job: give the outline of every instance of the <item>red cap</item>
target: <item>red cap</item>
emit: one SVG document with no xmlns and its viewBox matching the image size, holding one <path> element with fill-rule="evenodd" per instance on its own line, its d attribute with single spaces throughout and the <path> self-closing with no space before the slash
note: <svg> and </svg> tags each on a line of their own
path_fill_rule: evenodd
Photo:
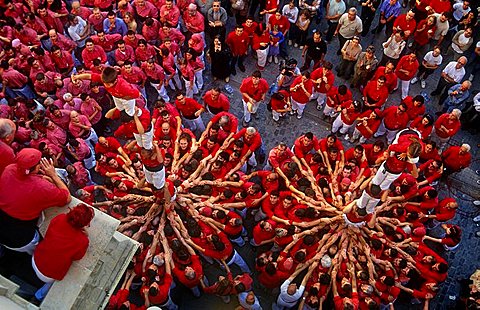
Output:
<svg viewBox="0 0 480 310">
<path fill-rule="evenodd" d="M 348 178 L 343 178 L 341 182 L 342 183 L 346 185 L 350 185 L 351 184 L 351 180 Z"/>
<path fill-rule="evenodd" d="M 28 170 L 35 166 L 39 163 L 42 156 L 42 154 L 39 150 L 31 148 L 23 148 L 17 155 L 17 167 L 20 169 L 24 170 Z"/>
</svg>

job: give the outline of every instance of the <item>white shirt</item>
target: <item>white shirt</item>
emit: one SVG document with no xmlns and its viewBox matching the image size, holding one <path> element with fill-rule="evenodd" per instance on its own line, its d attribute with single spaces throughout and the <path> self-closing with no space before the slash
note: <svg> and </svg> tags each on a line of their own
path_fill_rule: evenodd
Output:
<svg viewBox="0 0 480 310">
<path fill-rule="evenodd" d="M 471 11 L 471 9 L 469 5 L 466 10 L 463 7 L 463 0 L 462 2 L 454 4 L 453 7 L 453 17 L 458 21 L 465 15 L 469 12 Z"/>
<path fill-rule="evenodd" d="M 460 83 L 465 74 L 465 70 L 463 66 L 459 69 L 456 68 L 457 63 L 456 61 L 452 61 L 444 68 L 443 72 L 445 73 L 453 79 L 456 83 Z"/>
<path fill-rule="evenodd" d="M 253 310 L 262 310 L 262 308 L 257 297 L 255 295 L 255 300 L 254 304 L 251 305 L 246 303 L 246 297 L 248 294 L 248 292 L 242 292 L 238 294 L 238 300 L 240 304 L 244 309 Z"/>
<path fill-rule="evenodd" d="M 442 63 L 443 59 L 442 55 L 441 54 L 436 57 L 433 55 L 433 51 L 429 51 L 424 57 L 424 61 L 428 64 L 431 65 L 435 65 L 439 66 Z"/>
<path fill-rule="evenodd" d="M 458 41 L 460 44 L 460 46 L 456 44 L 453 41 L 451 46 L 454 51 L 459 54 L 463 54 L 465 52 L 460 48 L 468 44 L 468 42 L 473 38 L 467 38 L 464 33 L 463 33 L 458 36 Z"/>
<path fill-rule="evenodd" d="M 477 112 L 480 112 L 480 91 L 473 99 L 473 103 L 474 107 Z"/>
<path fill-rule="evenodd" d="M 77 16 L 78 23 L 74 25 L 75 24 L 71 24 L 68 28 L 68 33 L 72 39 L 74 41 L 77 43 L 78 47 L 84 47 L 86 38 L 82 40 L 80 36 L 83 33 L 86 26 L 87 25 L 85 21 L 79 16 Z"/>
<path fill-rule="evenodd" d="M 387 41 L 381 45 L 384 47 L 384 54 L 389 57 L 393 59 L 399 59 L 400 55 L 404 48 L 406 44 L 406 43 L 403 39 L 401 42 L 397 42 L 393 37 L 390 37 Z M 386 44 L 390 41 L 390 43 L 387 48 L 386 46 L 385 48 Z"/>
<path fill-rule="evenodd" d="M 445 36 L 447 33 L 449 29 L 449 24 L 448 20 L 444 22 L 441 22 L 440 20 L 441 14 L 436 13 L 432 15 L 435 16 L 437 21 L 436 24 L 437 29 L 433 37 L 434 40 L 439 40 L 440 38 L 440 36 Z"/>
<path fill-rule="evenodd" d="M 338 0 L 330 0 L 329 3 L 329 9 L 327 12 L 327 16 L 333 16 L 337 15 L 342 14 L 346 11 L 346 6 L 344 1 L 342 0 L 339 2 L 336 1 Z M 338 17 L 338 18 L 330 20 L 330 22 L 338 22 L 338 21 L 340 17 Z"/>
<path fill-rule="evenodd" d="M 281 286 L 280 291 L 278 298 L 286 304 L 291 304 L 290 308 L 291 307 L 293 307 L 301 297 L 303 294 L 305 288 L 304 286 L 300 286 L 293 295 L 288 294 L 287 289 L 288 291 L 288 286 L 290 285 L 291 281 L 287 279 Z"/>
<path fill-rule="evenodd" d="M 295 7 L 292 9 L 290 9 L 289 4 L 288 4 L 284 6 L 282 10 L 282 15 L 286 16 L 290 23 L 295 23 L 297 20 L 298 15 L 299 11 L 297 7 Z"/>
</svg>

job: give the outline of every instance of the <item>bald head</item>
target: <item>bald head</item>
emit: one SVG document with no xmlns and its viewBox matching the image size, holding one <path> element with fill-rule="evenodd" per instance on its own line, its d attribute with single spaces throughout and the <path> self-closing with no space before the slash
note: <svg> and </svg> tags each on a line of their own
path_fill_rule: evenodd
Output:
<svg viewBox="0 0 480 310">
<path fill-rule="evenodd" d="M 16 126 L 14 122 L 12 120 L 8 119 L 1 118 L 0 121 L 0 140 L 1 140 L 10 145 L 13 141 L 16 130 Z"/>
</svg>

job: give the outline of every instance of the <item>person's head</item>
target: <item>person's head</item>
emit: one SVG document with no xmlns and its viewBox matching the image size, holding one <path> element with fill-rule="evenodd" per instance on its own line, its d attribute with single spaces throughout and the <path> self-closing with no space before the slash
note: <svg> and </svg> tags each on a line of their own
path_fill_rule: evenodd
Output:
<svg viewBox="0 0 480 310">
<path fill-rule="evenodd" d="M 102 81 L 106 87 L 111 87 L 115 85 L 117 81 L 118 73 L 116 69 L 108 66 L 102 72 L 102 73 L 101 77 Z"/>
<path fill-rule="evenodd" d="M 219 0 L 214 0 L 212 4 L 212 8 L 214 12 L 219 12 L 220 10 L 221 5 L 221 1 Z"/>
<path fill-rule="evenodd" d="M 407 111 L 407 107 L 405 103 L 401 102 L 403 103 L 400 103 L 397 107 L 397 113 L 401 115 Z"/>
<path fill-rule="evenodd" d="M 82 229 L 90 224 L 90 223 L 94 216 L 94 212 L 93 208 L 90 207 L 85 204 L 81 203 L 80 203 L 69 211 L 66 216 L 67 221 L 73 228 L 78 229 Z"/>
<path fill-rule="evenodd" d="M 415 12 L 413 10 L 409 10 L 406 15 L 406 20 L 408 21 L 413 20 L 415 16 Z"/>
<path fill-rule="evenodd" d="M 457 121 L 459 120 L 462 113 L 461 110 L 457 109 L 453 109 L 449 116 L 449 119 L 453 121 Z"/>
<path fill-rule="evenodd" d="M 333 69 L 333 64 L 331 62 L 327 61 L 325 61 L 323 65 L 323 70 L 328 73 L 329 72 Z"/>
<path fill-rule="evenodd" d="M 13 142 L 16 130 L 16 126 L 14 122 L 12 120 L 8 119 L 0 118 L 0 140 L 8 144 L 10 144 Z"/>
<path fill-rule="evenodd" d="M 439 57 L 437 56 L 441 55 L 441 50 L 439 46 L 435 46 L 433 49 L 433 56 L 435 57 Z"/>
<path fill-rule="evenodd" d="M 459 150 L 459 154 L 463 155 L 469 153 L 469 152 L 471 148 L 469 144 L 463 143 L 465 144 L 462 144 Z"/>
<path fill-rule="evenodd" d="M 467 39 L 468 38 L 472 37 L 473 33 L 473 29 L 469 27 L 465 29 L 464 31 L 464 35 Z"/>
<path fill-rule="evenodd" d="M 354 45 L 352 46 L 358 46 L 360 43 L 360 37 L 356 36 L 355 36 L 351 39 L 351 43 Z"/>
<path fill-rule="evenodd" d="M 448 11 L 445 12 L 444 11 L 440 17 L 440 21 L 441 23 L 445 23 L 449 20 L 451 19 L 452 15 L 452 13 Z"/>
<path fill-rule="evenodd" d="M 190 3 L 187 8 L 187 11 L 190 16 L 195 16 L 197 13 L 197 5 L 193 4 L 195 3 Z"/>
<path fill-rule="evenodd" d="M 79 113 L 76 111 L 71 111 L 70 114 L 70 120 L 74 122 L 79 122 Z"/>
<path fill-rule="evenodd" d="M 465 56 L 462 56 L 457 60 L 456 67 L 457 70 L 465 66 L 466 65 L 468 60 L 467 59 Z"/>
<path fill-rule="evenodd" d="M 355 20 L 355 19 L 357 15 L 357 9 L 353 7 L 351 7 L 348 11 L 348 19 L 351 21 Z"/>
<path fill-rule="evenodd" d="M 377 79 L 377 88 L 379 89 L 385 85 L 386 81 L 385 75 L 384 77 L 383 75 L 381 76 Z"/>
<path fill-rule="evenodd" d="M 128 61 L 125 61 L 123 65 L 123 70 L 124 68 L 125 72 L 129 74 L 132 73 L 133 69 L 132 62 L 131 62 L 127 60 Z"/>
<path fill-rule="evenodd" d="M 465 80 L 467 81 L 463 81 L 460 87 L 460 88 L 462 91 L 466 91 L 470 89 L 472 84 L 469 80 Z"/>
</svg>

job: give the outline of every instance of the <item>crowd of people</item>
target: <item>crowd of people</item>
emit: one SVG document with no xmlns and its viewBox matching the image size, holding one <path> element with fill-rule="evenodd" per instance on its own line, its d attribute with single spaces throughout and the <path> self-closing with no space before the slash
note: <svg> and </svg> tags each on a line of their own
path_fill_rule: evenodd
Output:
<svg viewBox="0 0 480 310">
<path fill-rule="evenodd" d="M 36 227 L 44 209 L 69 203 L 72 195 L 121 221 L 118 230 L 141 244 L 126 272 L 122 286 L 110 300 L 109 309 L 178 308 L 170 295 L 175 286 L 187 287 L 198 298 L 202 293 L 217 295 L 227 304 L 234 295 L 243 309 L 262 309 L 252 276 L 275 298 L 272 308 L 390 309 L 402 291 L 410 295 L 414 303 L 423 302 L 426 308 L 446 278 L 448 265 L 441 252 L 456 250 L 463 230 L 452 223 L 458 204 L 452 197 L 438 197 L 437 185 L 471 164 L 470 144 L 455 145 L 449 141 L 462 129 L 477 132 L 476 122 L 480 111 L 480 94 L 472 95 L 472 85 L 480 68 L 480 42 L 474 42 L 478 4 L 469 1 L 421 0 L 411 3 L 394 0 L 361 0 L 361 7 L 348 7 L 343 0 L 289 2 L 244 0 L 124 1 L 26 1 L 4 0 L 0 14 L 0 220 L 0 244 L 7 249 L 32 255 L 32 268 L 44 285 L 34 296 L 40 302 L 54 281 L 63 279 L 72 261 L 82 258 L 89 244 L 83 228 L 93 219 L 94 211 L 82 203 L 54 220 L 43 241 Z M 258 118 L 261 104 L 267 104 L 267 112 L 278 125 L 286 117 L 302 118 L 307 105 L 313 105 L 332 130 L 327 133 L 305 132 L 290 146 L 281 141 L 267 153 L 259 130 L 252 126 L 252 118 Z M 256 69 L 238 87 L 244 109 L 240 118 L 232 113 L 229 96 L 236 92 L 229 83 L 230 77 L 246 70 L 245 59 L 255 57 Z M 376 38 L 386 35 L 381 58 L 377 58 L 374 44 L 364 44 L 370 31 Z M 208 279 L 203 270 L 206 265 L 217 265 L 223 276 Z M 244 245 L 255 249 L 255 265 L 239 253 Z M 280 62 L 280 71 L 273 84 L 262 77 L 262 72 L 276 70 Z M 418 82 L 432 93 L 413 94 L 409 86 Z M 207 68 L 215 84 L 205 91 L 204 75 Z M 428 81 L 431 73 L 442 71 L 437 86 Z M 390 97 L 400 87 L 401 103 L 392 104 Z M 288 57 L 295 47 L 301 49 L 302 59 Z M 333 52 L 329 46 L 336 37 L 340 48 Z M 327 54 L 337 54 L 335 63 L 327 61 Z M 380 15 L 377 27 L 371 25 L 378 10 Z M 227 20 L 235 19 L 234 29 L 227 29 Z M 323 33 L 319 28 L 324 18 L 328 26 Z M 355 145 L 347 149 L 342 140 Z"/>
</svg>

